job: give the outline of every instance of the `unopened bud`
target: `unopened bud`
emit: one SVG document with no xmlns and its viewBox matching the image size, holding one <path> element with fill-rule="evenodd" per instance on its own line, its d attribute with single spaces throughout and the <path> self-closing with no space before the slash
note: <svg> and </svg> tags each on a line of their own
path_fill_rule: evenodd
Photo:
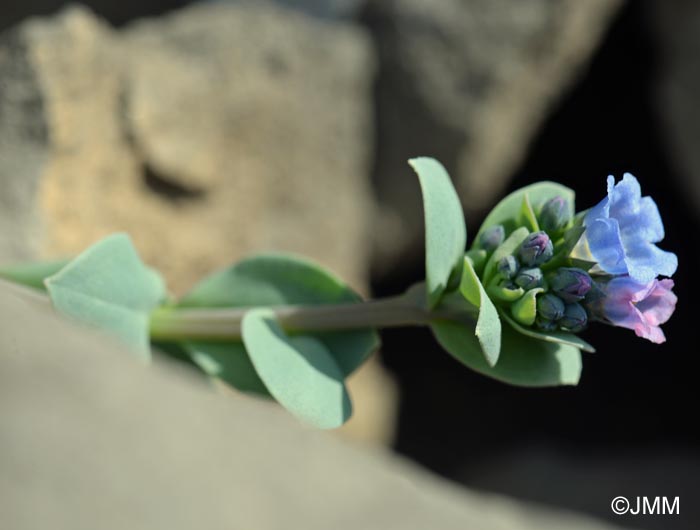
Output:
<svg viewBox="0 0 700 530">
<path fill-rule="evenodd" d="M 558 327 L 557 323 L 551 320 L 545 319 L 539 316 L 538 316 L 535 323 L 538 328 L 544 331 L 555 331 Z"/>
<path fill-rule="evenodd" d="M 557 270 L 551 278 L 550 285 L 554 293 L 567 302 L 571 303 L 581 301 L 588 294 L 591 289 L 593 282 L 589 274 L 583 270 L 578 268 L 569 268 L 565 267 Z"/>
<path fill-rule="evenodd" d="M 587 326 L 588 316 L 585 309 L 577 303 L 566 304 L 563 317 L 559 321 L 560 326 L 574 333 L 582 331 Z"/>
<path fill-rule="evenodd" d="M 541 231 L 528 235 L 519 248 L 518 255 L 522 263 L 532 267 L 540 265 L 552 258 L 553 254 L 553 245 L 551 240 L 545 232 Z"/>
<path fill-rule="evenodd" d="M 564 302 L 554 294 L 548 293 L 538 297 L 537 302 L 537 315 L 547 320 L 556 321 L 564 316 L 565 306 Z"/>
<path fill-rule="evenodd" d="M 496 225 L 491 227 L 490 227 L 483 232 L 480 237 L 480 244 L 482 248 L 489 252 L 495 250 L 505 240 L 505 228 L 501 225 Z"/>
<path fill-rule="evenodd" d="M 517 259 L 513 255 L 509 255 L 502 258 L 499 262 L 497 268 L 499 273 L 506 279 L 510 279 L 514 277 L 518 271 L 519 265 Z"/>
<path fill-rule="evenodd" d="M 565 227 L 571 219 L 571 213 L 567 202 L 562 196 L 556 196 L 546 202 L 541 211 L 539 221 L 541 227 L 548 232 L 555 232 Z"/>
<path fill-rule="evenodd" d="M 526 290 L 528 290 L 539 287 L 543 284 L 543 274 L 541 268 L 524 268 L 520 269 L 514 281 L 516 285 Z"/>
</svg>

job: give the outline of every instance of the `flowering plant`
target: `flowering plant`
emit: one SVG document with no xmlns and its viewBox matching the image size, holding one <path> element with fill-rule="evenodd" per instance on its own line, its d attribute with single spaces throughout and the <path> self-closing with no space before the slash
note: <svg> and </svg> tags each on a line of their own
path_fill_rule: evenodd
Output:
<svg viewBox="0 0 700 530">
<path fill-rule="evenodd" d="M 426 230 L 426 279 L 405 293 L 385 299 L 364 301 L 340 280 L 310 261 L 288 255 L 272 254 L 248 258 L 199 282 L 191 292 L 177 300 L 169 298 L 160 275 L 142 263 L 127 235 L 117 234 L 98 242 L 72 261 L 27 265 L 0 269 L 0 276 L 35 290 L 33 296 L 66 316 L 113 334 L 142 359 L 149 359 L 152 346 L 241 391 L 273 398 L 298 417 L 321 428 L 336 428 L 350 417 L 352 406 L 344 381 L 380 345 L 376 329 L 395 326 L 428 325 L 444 349 L 469 368 L 510 384 L 526 386 L 573 385 L 579 382 L 582 365 L 581 352 L 594 349 L 577 334 L 595 321 L 632 329 L 637 335 L 657 343 L 666 340 L 660 326 L 669 319 L 676 305 L 672 279 L 677 266 L 676 256 L 655 246 L 665 235 L 655 201 L 642 195 L 637 179 L 627 173 L 618 185 L 609 176 L 607 196 L 590 210 L 575 213 L 574 191 L 553 182 L 540 182 L 510 194 L 492 209 L 467 250 L 467 234 L 460 201 L 444 168 L 432 158 L 416 158 L 409 162 L 418 175 L 423 195 Z"/>
</svg>

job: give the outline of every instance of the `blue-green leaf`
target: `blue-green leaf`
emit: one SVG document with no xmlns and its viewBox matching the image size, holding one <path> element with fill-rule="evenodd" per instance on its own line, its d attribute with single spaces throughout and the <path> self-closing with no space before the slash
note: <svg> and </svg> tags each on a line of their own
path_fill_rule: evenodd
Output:
<svg viewBox="0 0 700 530">
<path fill-rule="evenodd" d="M 195 342 L 187 342 L 182 345 L 194 363 L 206 374 L 226 382 L 239 390 L 267 397 L 269 393 L 263 382 L 260 378 L 253 365 L 242 342 L 201 343 Z"/>
<path fill-rule="evenodd" d="M 350 417 L 352 408 L 349 395 L 343 381 L 344 375 L 333 357 L 322 342 L 310 336 L 287 336 L 277 322 L 273 311 L 266 309 L 251 309 L 244 317 L 242 326 L 243 340 L 255 369 L 274 398 L 296 416 L 319 428 L 329 429 L 339 427 Z"/>
<path fill-rule="evenodd" d="M 166 293 L 163 281 L 157 273 L 142 263 L 129 237 L 125 234 L 115 234 L 104 239 L 90 247 L 55 274 L 46 279 L 45 284 L 53 304 L 58 311 L 81 322 L 111 333 L 133 349 L 141 358 L 150 359 L 149 334 L 149 317 L 151 312 L 165 297 Z"/>
<path fill-rule="evenodd" d="M 538 212 L 546 201 L 559 195 L 566 200 L 572 217 L 574 213 L 575 203 L 575 193 L 571 189 L 556 183 L 546 181 L 530 185 L 515 191 L 508 195 L 495 206 L 483 222 L 474 240 L 477 243 L 481 234 L 487 227 L 502 224 L 508 233 L 515 229 L 518 222 L 520 221 L 524 198 L 526 195 L 533 211 Z"/>
<path fill-rule="evenodd" d="M 561 331 L 557 331 L 545 332 L 541 330 L 525 327 L 521 325 L 503 311 L 500 314 L 503 320 L 509 323 L 517 332 L 539 340 L 569 345 L 590 353 L 595 352 L 595 348 L 589 343 L 572 333 Z"/>
<path fill-rule="evenodd" d="M 314 263 L 295 256 L 280 254 L 269 254 L 248 258 L 203 280 L 178 303 L 179 307 L 201 307 L 205 308 L 228 307 L 237 308 L 307 304 L 334 304 L 359 302 L 360 298 L 348 286 Z M 259 379 L 251 363 L 242 361 L 231 361 L 232 365 L 226 360 L 227 348 L 232 356 L 239 357 L 242 353 L 241 343 L 220 344 L 215 342 L 198 341 L 184 344 L 196 362 L 206 373 L 217 376 L 238 389 L 246 391 Z M 372 330 L 352 330 L 346 331 L 315 333 L 315 337 L 321 341 L 347 377 L 379 346 L 378 334 Z"/>
<path fill-rule="evenodd" d="M 501 324 L 496 307 L 490 299 L 480 281 L 473 267 L 470 259 L 465 258 L 464 269 L 460 289 L 463 296 L 473 305 L 480 309 L 475 329 L 475 334 L 480 344 L 484 355 L 489 365 L 493 366 L 498 362 L 501 346 Z"/>
<path fill-rule="evenodd" d="M 464 324 L 446 321 L 432 323 L 431 328 L 439 343 L 455 358 L 473 370 L 503 382 L 519 386 L 538 387 L 565 385 L 575 385 L 579 382 L 582 366 L 580 350 L 570 345 L 547 342 L 520 335 L 507 325 L 503 327 L 501 352 L 498 363 L 494 366 L 490 366 L 481 353 L 479 344 L 471 327 Z"/>
<path fill-rule="evenodd" d="M 431 158 L 421 157 L 412 159 L 409 162 L 419 177 L 423 198 L 425 222 L 426 252 L 426 283 L 428 304 L 430 308 L 435 307 L 446 289 L 453 273 L 460 274 L 467 240 L 466 226 L 460 200 L 444 167 L 437 161 Z"/>
</svg>

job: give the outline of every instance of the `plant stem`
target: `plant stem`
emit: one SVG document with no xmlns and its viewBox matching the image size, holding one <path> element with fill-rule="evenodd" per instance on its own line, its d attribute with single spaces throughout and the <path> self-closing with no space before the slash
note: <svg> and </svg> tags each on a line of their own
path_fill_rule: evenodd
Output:
<svg viewBox="0 0 700 530">
<path fill-rule="evenodd" d="M 270 307 L 274 312 L 279 323 L 285 330 L 291 333 L 306 331 L 327 331 L 424 325 L 435 319 L 464 319 L 467 315 L 450 310 L 438 312 L 430 312 L 410 293 L 384 299 L 334 305 L 294 305 Z M 157 340 L 181 340 L 185 339 L 221 341 L 241 339 L 241 323 L 245 314 L 251 308 L 232 308 L 210 309 L 186 308 L 165 308 L 154 311 L 151 318 L 151 338 Z"/>
</svg>

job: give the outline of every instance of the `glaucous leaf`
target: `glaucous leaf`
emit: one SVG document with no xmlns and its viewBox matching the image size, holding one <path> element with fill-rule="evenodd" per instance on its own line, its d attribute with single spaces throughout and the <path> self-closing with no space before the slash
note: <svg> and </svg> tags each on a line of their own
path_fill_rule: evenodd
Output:
<svg viewBox="0 0 700 530">
<path fill-rule="evenodd" d="M 431 158 L 421 157 L 412 159 L 408 162 L 418 175 L 422 192 L 424 206 L 426 249 L 426 283 L 428 304 L 431 309 L 436 306 L 449 283 L 450 278 L 455 270 L 458 278 L 461 270 L 467 239 L 466 226 L 460 200 L 444 167 L 437 161 Z"/>
<path fill-rule="evenodd" d="M 187 342 L 184 346 L 191 359 L 205 374 L 219 379 L 244 392 L 248 392 L 265 396 L 270 396 L 268 391 L 255 369 L 242 342 L 208 343 L 202 348 L 201 343 Z"/>
<path fill-rule="evenodd" d="M 273 397 L 297 417 L 319 428 L 329 429 L 339 427 L 350 417 L 352 410 L 349 395 L 343 381 L 344 375 L 334 358 L 321 341 L 309 336 L 287 336 L 277 322 L 273 311 L 266 309 L 251 309 L 244 317 L 242 325 L 243 341 L 256 371 Z"/>
<path fill-rule="evenodd" d="M 565 199 L 573 217 L 575 201 L 575 192 L 569 188 L 553 182 L 546 181 L 529 185 L 513 192 L 499 202 L 488 215 L 482 224 L 474 240 L 477 243 L 481 234 L 486 228 L 499 224 L 503 225 L 508 233 L 515 229 L 521 214 L 524 198 L 527 194 L 529 203 L 535 212 L 539 211 L 544 203 L 553 197 L 560 196 Z"/>
<path fill-rule="evenodd" d="M 447 321 L 440 321 L 432 323 L 431 328 L 439 343 L 455 358 L 473 370 L 503 382 L 518 386 L 533 387 L 541 387 L 578 384 L 582 367 L 581 355 L 579 349 L 570 345 L 537 340 L 517 333 L 509 326 L 503 326 L 501 351 L 498 362 L 495 366 L 490 366 L 481 353 L 479 344 L 471 327 L 464 324 Z"/>
<path fill-rule="evenodd" d="M 203 280 L 178 302 L 178 307 L 202 307 L 206 308 L 227 307 L 254 307 L 305 304 L 336 304 L 360 301 L 360 297 L 346 285 L 316 264 L 296 256 L 281 254 L 268 254 L 248 258 Z M 345 376 L 353 372 L 379 345 L 377 332 L 368 329 L 318 333 L 314 334 L 332 355 Z M 225 347 L 214 342 L 198 341 L 185 344 L 200 366 L 224 366 Z M 238 382 L 254 381 L 257 377 L 250 362 L 235 361 L 239 374 L 232 376 L 229 368 L 217 369 L 220 377 L 235 387 L 245 391 L 249 389 L 249 383 L 239 387 Z M 235 343 L 230 346 L 233 355 L 238 355 L 242 350 Z M 211 369 L 204 370 L 211 375 L 215 375 Z M 206 361 L 208 355 L 211 359 Z"/>
<path fill-rule="evenodd" d="M 83 323 L 111 333 L 129 346 L 140 358 L 150 359 L 149 333 L 149 314 L 166 296 L 164 284 L 160 276 L 142 263 L 129 237 L 125 234 L 114 234 L 94 244 L 56 273 L 44 281 L 54 307 L 61 313 Z"/>
</svg>

